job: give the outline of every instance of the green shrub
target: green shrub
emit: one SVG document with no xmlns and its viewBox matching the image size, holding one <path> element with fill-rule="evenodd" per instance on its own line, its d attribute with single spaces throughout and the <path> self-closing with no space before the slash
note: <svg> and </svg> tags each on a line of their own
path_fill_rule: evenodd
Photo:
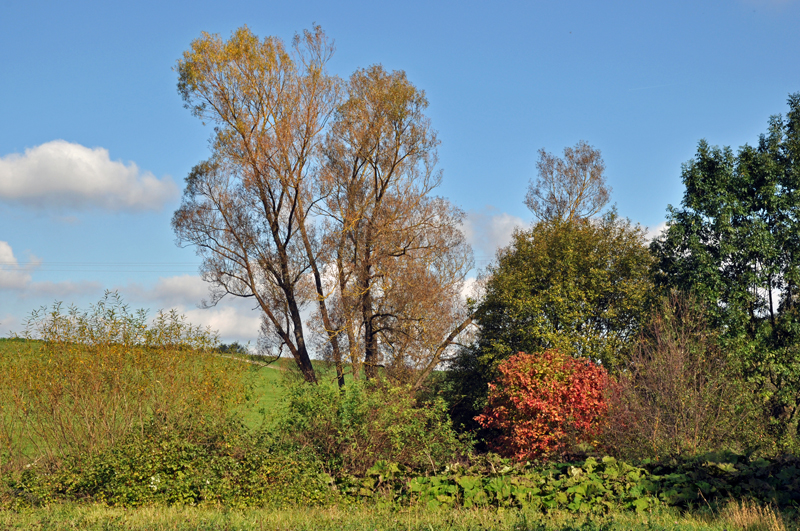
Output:
<svg viewBox="0 0 800 531">
<path fill-rule="evenodd" d="M 303 383 L 289 383 L 280 417 L 274 428 L 285 449 L 304 452 L 319 459 L 330 473 L 363 474 L 379 460 L 390 461 L 415 470 L 434 470 L 457 458 L 470 448 L 454 432 L 443 401 L 439 399 L 418 404 L 410 386 L 390 386 L 386 381 L 354 382 L 348 383 L 342 391 L 332 382 L 310 385 Z"/>
<path fill-rule="evenodd" d="M 231 506 L 269 505 L 278 506 L 297 504 L 310 505 L 323 504 L 333 499 L 335 492 L 329 487 L 329 479 L 312 463 L 274 453 L 239 423 L 229 421 L 201 430 L 190 429 L 186 426 L 176 428 L 153 422 L 141 433 L 133 433 L 111 447 L 87 456 L 67 456 L 57 463 L 32 464 L 21 471 L 7 476 L 6 483 L 12 503 L 26 505 L 68 500 L 85 500 L 123 506 L 136 506 L 148 504 L 177 505 L 220 504 Z"/>
</svg>

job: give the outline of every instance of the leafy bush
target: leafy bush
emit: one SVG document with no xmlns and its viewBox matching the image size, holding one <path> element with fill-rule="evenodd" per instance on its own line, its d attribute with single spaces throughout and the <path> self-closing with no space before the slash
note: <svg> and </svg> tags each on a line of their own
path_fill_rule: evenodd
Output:
<svg viewBox="0 0 800 531">
<path fill-rule="evenodd" d="M 313 385 L 297 382 L 289 383 L 285 394 L 283 410 L 275 428 L 284 447 L 292 451 L 305 452 L 318 458 L 329 472 L 335 474 L 362 474 L 380 460 L 391 461 L 412 469 L 432 471 L 457 458 L 468 449 L 468 445 L 461 441 L 453 430 L 443 401 L 439 399 L 418 404 L 410 386 L 390 386 L 387 382 L 374 380 L 368 382 L 352 381 L 341 390 L 331 381 Z"/>
<path fill-rule="evenodd" d="M 795 522 L 800 501 L 800 458 L 784 457 L 772 460 L 754 459 L 731 453 L 721 452 L 691 458 L 641 462 L 637 466 L 608 456 L 601 458 L 590 457 L 573 463 L 534 464 L 517 462 L 490 454 L 482 455 L 468 466 L 455 464 L 432 476 L 410 476 L 392 463 L 379 463 L 360 478 L 346 477 L 337 479 L 337 486 L 343 494 L 361 500 L 387 500 L 400 505 L 420 503 L 432 507 L 455 507 L 474 508 L 487 507 L 533 509 L 542 511 L 563 510 L 575 513 L 606 514 L 622 509 L 650 512 L 660 506 L 671 506 L 686 510 L 705 508 L 715 512 L 732 500 L 746 500 L 762 505 L 768 504 L 794 516 Z"/>
<path fill-rule="evenodd" d="M 673 292 L 654 313 L 624 369 L 618 377 L 618 384 L 612 396 L 609 430 L 604 439 L 617 455 L 627 457 L 647 457 L 658 458 L 681 455 L 694 455 L 708 451 L 748 449 L 764 443 L 764 431 L 756 428 L 758 421 L 758 406 L 752 404 L 745 383 L 730 370 L 726 356 L 718 346 L 716 333 L 706 324 L 703 309 L 692 300 Z"/>
<path fill-rule="evenodd" d="M 115 293 L 108 293 L 98 304 L 83 312 L 74 307 L 65 311 L 60 303 L 33 313 L 28 321 L 26 341 L 0 351 L 0 436 L 14 452 L 3 457 L 9 465 L 18 466 L 25 461 L 45 457 L 52 459 L 64 455 L 86 455 L 112 446 L 134 430 L 141 432 L 151 422 L 202 429 L 226 418 L 230 404 L 240 398 L 243 364 L 230 362 L 213 353 L 216 338 L 208 331 L 189 325 L 177 312 L 159 313 L 151 323 L 143 310 L 132 313 Z"/>
<path fill-rule="evenodd" d="M 230 421 L 211 426 L 202 431 L 164 426 L 155 422 L 146 427 L 143 433 L 132 433 L 110 447 L 87 456 L 66 455 L 59 463 L 36 463 L 6 477 L 7 499 L 11 506 L 46 503 L 63 500 L 85 500 L 123 506 L 137 506 L 147 504 L 179 505 L 220 504 L 235 506 L 305 504 L 323 504 L 336 497 L 328 479 L 315 464 L 271 452 L 268 446 L 251 434 L 240 424 Z"/>
<path fill-rule="evenodd" d="M 517 353 L 498 367 L 500 375 L 496 382 L 489 385 L 488 403 L 484 413 L 475 418 L 483 427 L 499 429 L 501 434 L 490 444 L 499 454 L 522 461 L 562 455 L 571 450 L 576 443 L 592 443 L 599 432 L 608 408 L 604 393 L 609 381 L 605 368 L 588 360 L 580 360 L 565 355 L 556 350 L 548 350 L 538 354 Z"/>
</svg>

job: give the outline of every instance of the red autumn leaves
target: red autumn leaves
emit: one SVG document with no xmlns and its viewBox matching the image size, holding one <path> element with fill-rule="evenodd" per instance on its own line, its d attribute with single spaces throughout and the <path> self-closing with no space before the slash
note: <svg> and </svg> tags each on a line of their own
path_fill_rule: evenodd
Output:
<svg viewBox="0 0 800 531">
<path fill-rule="evenodd" d="M 603 367 L 589 360 L 572 358 L 554 349 L 535 354 L 518 353 L 505 361 L 498 367 L 500 375 L 489 387 L 488 403 L 483 413 L 475 418 L 482 427 L 497 430 L 501 433 L 492 443 L 493 449 L 502 455 L 521 461 L 562 455 L 579 443 L 592 443 L 599 434 L 608 410 L 605 392 L 609 383 L 608 374 Z"/>
</svg>

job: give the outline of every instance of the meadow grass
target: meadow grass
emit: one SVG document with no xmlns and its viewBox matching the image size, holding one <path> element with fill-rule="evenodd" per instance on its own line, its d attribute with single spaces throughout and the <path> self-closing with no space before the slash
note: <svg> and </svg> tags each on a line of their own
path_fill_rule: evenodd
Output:
<svg viewBox="0 0 800 531">
<path fill-rule="evenodd" d="M 249 364 L 249 369 L 244 375 L 244 384 L 248 387 L 247 400 L 242 404 L 238 406 L 235 412 L 241 414 L 244 424 L 251 429 L 257 429 L 265 423 L 269 424 L 276 416 L 276 412 L 281 405 L 287 381 L 302 379 L 294 361 L 290 358 L 280 358 L 270 363 L 264 362 L 264 358 L 257 356 L 232 356 L 231 358 L 241 363 Z M 332 363 L 321 360 L 311 360 L 319 381 L 336 381 L 335 369 Z M 346 368 L 345 373 L 345 382 L 352 381 L 352 375 Z"/>
<path fill-rule="evenodd" d="M 65 454 L 86 454 L 112 445 L 134 431 L 140 431 L 156 417 L 162 422 L 202 423 L 209 418 L 223 420 L 244 403 L 242 383 L 248 373 L 240 362 L 215 356 L 207 350 L 199 350 L 179 344 L 151 347 L 112 341 L 97 345 L 76 341 L 61 340 L 48 342 L 4 338 L 0 343 L 0 472 L 43 458 L 50 460 Z M 174 325 L 170 321 L 163 328 Z"/>
<path fill-rule="evenodd" d="M 266 364 L 264 359 L 257 356 L 220 356 L 227 359 L 230 367 L 239 369 L 245 363 L 248 369 L 240 372 L 243 384 L 248 390 L 245 401 L 234 405 L 231 412 L 240 415 L 245 425 L 251 429 L 259 429 L 264 423 L 268 424 L 275 418 L 284 392 L 286 380 L 300 378 L 294 360 L 287 358 L 281 358 Z M 8 360 L 0 365 L 0 370 L 13 357 L 18 362 L 24 365 L 29 361 L 34 361 L 40 354 L 42 342 L 13 338 L 0 338 L 0 360 Z M 335 371 L 330 363 L 319 360 L 312 361 L 320 379 L 335 379 Z M 33 455 L 36 447 L 35 441 L 25 440 L 23 448 L 18 449 L 24 455 Z M 10 408 L 4 408 L 0 404 L 0 424 L 10 416 Z M 8 436 L 18 435 L 20 427 L 10 427 Z M 349 373 L 345 379 L 351 379 Z"/>
<path fill-rule="evenodd" d="M 562 512 L 553 512 L 547 515 L 525 511 L 478 509 L 434 510 L 417 507 L 397 509 L 385 509 L 372 506 L 336 506 L 324 508 L 256 509 L 232 509 L 221 507 L 148 507 L 125 509 L 93 504 L 62 504 L 22 511 L 0 513 L 0 529 L 56 530 L 61 529 L 109 530 L 186 530 L 367 531 L 467 531 L 488 530 L 507 531 L 584 530 L 611 531 L 622 530 L 717 531 L 737 529 L 776 531 L 794 528 L 785 526 L 778 515 L 765 508 L 771 517 L 748 521 L 744 525 L 729 513 L 684 515 L 667 509 L 641 514 L 627 512 L 589 518 Z"/>
</svg>

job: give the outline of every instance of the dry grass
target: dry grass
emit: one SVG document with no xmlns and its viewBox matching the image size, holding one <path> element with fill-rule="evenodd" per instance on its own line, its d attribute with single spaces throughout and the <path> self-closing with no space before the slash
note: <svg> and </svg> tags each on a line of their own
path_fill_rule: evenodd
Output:
<svg viewBox="0 0 800 531">
<path fill-rule="evenodd" d="M 770 506 L 761 506 L 748 501 L 732 501 L 722 510 L 720 516 L 738 529 L 746 531 L 785 531 L 786 527 L 780 514 Z"/>
<path fill-rule="evenodd" d="M 406 508 L 380 508 L 373 505 L 364 505 L 318 508 L 310 507 L 275 509 L 261 508 L 241 509 L 206 507 L 165 507 L 155 506 L 127 509 L 91 504 L 66 504 L 22 511 L 18 513 L 0 511 L 0 529 L 49 531 L 62 529 L 103 530 L 154 530 L 187 531 L 191 530 L 292 531 L 575 531 L 642 531 L 654 529 L 665 531 L 729 531 L 735 528 L 733 522 L 720 517 L 698 518 L 668 510 L 644 513 L 621 512 L 602 517 L 588 517 L 557 511 L 546 514 L 513 510 L 479 509 L 429 509 L 421 506 Z"/>
</svg>

